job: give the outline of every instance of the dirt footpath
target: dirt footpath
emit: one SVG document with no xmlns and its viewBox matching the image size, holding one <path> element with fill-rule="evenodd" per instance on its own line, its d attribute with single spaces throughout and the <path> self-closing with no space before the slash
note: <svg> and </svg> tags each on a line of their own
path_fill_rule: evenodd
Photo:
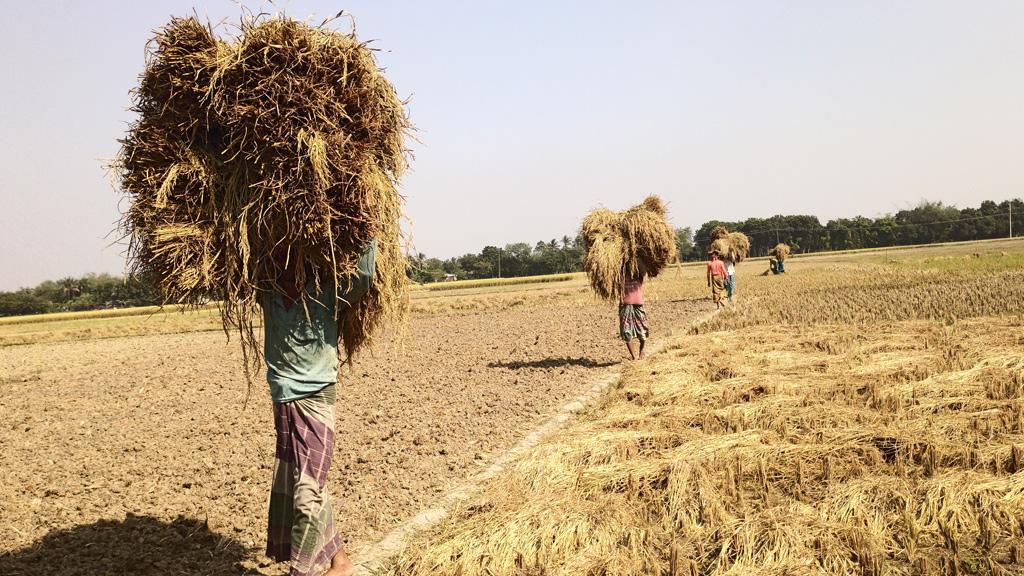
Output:
<svg viewBox="0 0 1024 576">
<path fill-rule="evenodd" d="M 270 402 L 260 375 L 248 402 L 237 341 L 226 343 L 223 333 L 210 332 L 6 347 L 0 355 L 0 574 L 238 574 L 277 571 L 261 558 L 274 438 Z M 343 374 L 337 409 L 338 444 L 330 480 L 337 518 L 351 548 L 372 541 L 474 473 L 624 358 L 625 348 L 617 338 L 616 310 L 606 305 L 565 306 L 519 306 L 501 311 L 413 316 L 401 354 L 392 341 L 382 344 L 376 357 L 365 355 Z M 711 306 L 706 300 L 648 303 L 654 338 Z"/>
</svg>

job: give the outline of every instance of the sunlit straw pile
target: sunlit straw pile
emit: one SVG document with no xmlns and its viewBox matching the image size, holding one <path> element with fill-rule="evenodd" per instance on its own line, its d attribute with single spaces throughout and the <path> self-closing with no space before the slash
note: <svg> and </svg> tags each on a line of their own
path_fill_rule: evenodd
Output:
<svg viewBox="0 0 1024 576">
<path fill-rule="evenodd" d="M 597 209 L 587 215 L 582 224 L 582 232 L 587 248 L 583 264 L 594 290 L 602 299 L 617 300 L 623 295 L 626 277 L 656 276 L 676 258 L 675 233 L 666 220 L 666 207 L 658 196 L 650 196 L 638 205 L 619 213 L 606 209 Z"/>
<path fill-rule="evenodd" d="M 770 255 L 779 261 L 785 261 L 788 257 L 790 253 L 790 248 L 787 244 L 783 243 L 779 243 L 771 251 Z"/>
<path fill-rule="evenodd" d="M 677 575 L 696 576 L 814 574 L 854 576 L 1024 573 L 1024 366 L 1016 344 L 1020 331 L 1013 319 L 978 319 L 951 329 L 939 322 L 881 325 L 868 332 L 856 327 L 761 327 L 691 337 L 626 373 L 619 389 L 593 414 L 530 453 L 433 532 L 414 541 L 390 566 L 390 575 Z"/>
<path fill-rule="evenodd" d="M 728 229 L 721 225 L 717 225 L 713 227 L 710 233 L 710 238 L 712 241 L 728 237 L 729 233 Z"/>
<path fill-rule="evenodd" d="M 749 255 L 750 245 L 749 238 L 744 234 L 740 232 L 728 232 L 724 227 L 716 226 L 711 233 L 712 241 L 708 251 L 717 251 L 723 259 L 738 263 L 745 259 Z"/>
<path fill-rule="evenodd" d="M 154 36 L 132 109 L 139 116 L 124 139 L 115 171 L 130 202 L 121 224 L 130 241 L 129 266 L 160 289 L 166 302 L 194 304 L 221 299 L 224 326 L 240 329 L 249 360 L 258 359 L 252 326 L 263 291 L 282 290 L 277 281 L 284 267 L 294 267 L 300 285 L 309 280 L 321 287 L 342 283 L 354 272 L 360 250 L 372 236 L 378 238 L 377 271 L 369 293 L 341 315 L 343 345 L 349 356 L 363 345 L 383 319 L 401 316 L 405 306 L 405 260 L 400 245 L 401 198 L 395 187 L 407 163 L 403 138 L 409 126 L 401 101 L 377 67 L 372 52 L 352 35 L 280 17 L 244 20 L 233 39 L 224 40 L 195 18 L 174 19 Z"/>
</svg>

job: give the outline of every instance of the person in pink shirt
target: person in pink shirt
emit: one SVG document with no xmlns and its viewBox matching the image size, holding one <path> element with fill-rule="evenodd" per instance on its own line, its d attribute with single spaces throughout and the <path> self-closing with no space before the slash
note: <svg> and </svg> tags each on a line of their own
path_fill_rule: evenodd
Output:
<svg viewBox="0 0 1024 576">
<path fill-rule="evenodd" d="M 712 298 L 718 309 L 723 307 L 723 295 L 726 289 L 727 277 L 727 271 L 725 265 L 719 258 L 719 253 L 716 251 L 710 251 L 710 260 L 707 267 L 707 282 L 712 291 Z"/>
<path fill-rule="evenodd" d="M 649 330 L 645 311 L 643 307 L 643 284 L 645 272 L 642 268 L 637 277 L 626 277 L 625 290 L 619 306 L 619 318 L 620 336 L 625 341 L 632 360 L 643 359 L 646 341 L 649 335 Z"/>
</svg>

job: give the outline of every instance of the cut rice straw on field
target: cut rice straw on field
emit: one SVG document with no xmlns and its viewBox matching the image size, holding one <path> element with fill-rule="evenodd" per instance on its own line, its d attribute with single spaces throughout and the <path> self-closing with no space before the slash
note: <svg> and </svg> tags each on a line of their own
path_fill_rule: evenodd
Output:
<svg viewBox="0 0 1024 576">
<path fill-rule="evenodd" d="M 593 414 L 539 447 L 431 533 L 416 539 L 389 567 L 391 575 L 484 574 L 564 575 L 729 574 L 966 574 L 978 567 L 991 574 L 1017 574 L 1024 569 L 1024 367 L 1015 344 L 1018 329 L 1011 320 L 969 320 L 952 329 L 935 322 L 879 325 L 875 331 L 770 327 L 694 336 L 626 372 L 618 390 Z"/>
<path fill-rule="evenodd" d="M 239 330 L 250 363 L 260 359 L 252 326 L 265 291 L 285 292 L 277 282 L 286 269 L 294 271 L 297 285 L 313 284 L 315 291 L 346 287 L 362 250 L 373 236 L 377 241 L 376 273 L 369 292 L 350 307 L 341 307 L 339 320 L 344 347 L 349 356 L 365 344 L 385 318 L 401 318 L 406 306 L 405 258 L 402 253 L 399 225 L 402 199 L 395 188 L 407 162 L 403 138 L 409 127 L 401 101 L 377 67 L 372 52 L 353 36 L 282 17 L 244 19 L 234 39 L 224 40 L 195 18 L 175 18 L 155 34 L 132 109 L 139 117 L 129 130 L 114 169 L 130 202 L 121 224 L 129 241 L 129 268 L 159 288 L 166 302 L 194 306 L 220 299 L 223 325 Z M 304 305 L 313 296 L 303 293 Z"/>
<path fill-rule="evenodd" d="M 750 277 L 745 280 L 746 298 L 698 327 L 699 331 L 728 330 L 754 325 L 797 324 L 801 325 L 852 324 L 868 329 L 877 321 L 932 320 L 953 323 L 959 319 L 980 316 L 1020 316 L 1024 311 L 1024 270 L 1017 268 L 999 269 L 990 264 L 983 270 L 942 268 L 936 269 L 860 264 L 821 265 L 810 270 L 791 271 L 784 275 L 769 278 Z"/>
<path fill-rule="evenodd" d="M 640 204 L 624 212 L 618 213 L 603 208 L 592 211 L 584 220 L 581 229 L 587 248 L 584 260 L 584 268 L 597 295 L 605 300 L 616 301 L 623 296 L 627 277 L 657 276 L 676 258 L 675 234 L 667 222 L 665 205 L 657 196 L 650 196 Z"/>
</svg>

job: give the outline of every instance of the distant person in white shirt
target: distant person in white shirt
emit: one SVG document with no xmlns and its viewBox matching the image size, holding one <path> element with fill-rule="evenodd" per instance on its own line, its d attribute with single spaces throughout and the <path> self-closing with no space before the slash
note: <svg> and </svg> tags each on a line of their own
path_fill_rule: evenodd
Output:
<svg viewBox="0 0 1024 576">
<path fill-rule="evenodd" d="M 726 282 L 727 297 L 730 304 L 733 300 L 733 296 L 736 290 L 735 277 L 735 264 L 730 260 L 724 260 L 726 267 L 726 273 L 727 275 Z"/>
</svg>

